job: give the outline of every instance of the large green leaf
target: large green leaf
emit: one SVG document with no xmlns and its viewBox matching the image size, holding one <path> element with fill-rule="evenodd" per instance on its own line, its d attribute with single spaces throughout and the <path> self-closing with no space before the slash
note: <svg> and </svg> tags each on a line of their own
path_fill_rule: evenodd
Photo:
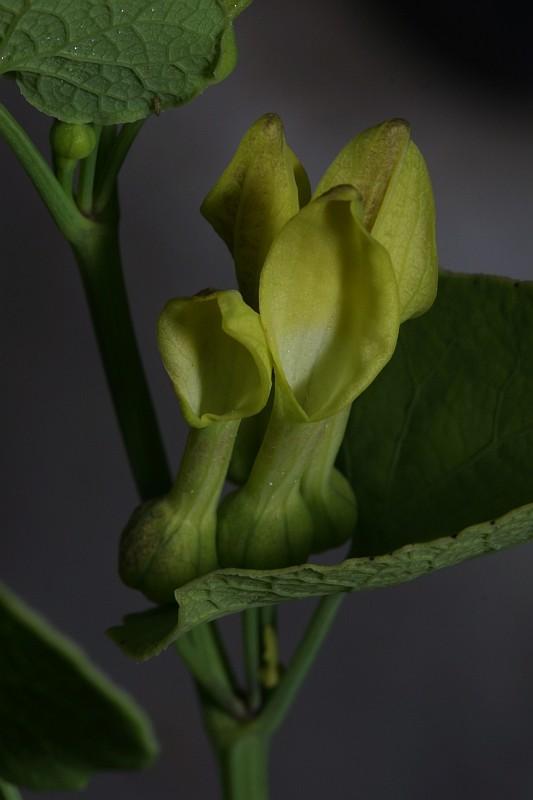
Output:
<svg viewBox="0 0 533 800">
<path fill-rule="evenodd" d="M 272 605 L 291 600 L 350 591 L 382 588 L 408 581 L 444 567 L 452 566 L 468 559 L 526 542 L 533 538 L 533 503 L 501 517 L 469 528 L 454 536 L 441 538 L 429 542 L 405 546 L 391 554 L 374 557 L 350 558 L 335 566 L 309 564 L 277 570 L 247 570 L 227 569 L 215 571 L 176 590 L 177 607 L 167 606 L 126 616 L 123 624 L 110 629 L 109 636 L 130 656 L 139 660 L 145 660 L 161 652 L 180 636 L 195 626 L 250 607 Z"/>
<path fill-rule="evenodd" d="M 177 606 L 131 615 L 110 635 L 131 657 L 150 658 L 195 625 L 247 608 L 342 591 L 380 588 L 403 582 L 459 562 L 533 539 L 533 401 L 533 285 L 494 277 L 442 274 L 436 304 L 424 317 L 403 324 L 396 354 L 375 382 L 355 401 L 340 460 L 357 493 L 360 515 L 352 557 L 335 566 L 306 565 L 271 571 L 225 569 L 213 572 L 176 590 Z"/>
<path fill-rule="evenodd" d="M 389 552 L 407 543 L 426 541 L 461 530 L 467 526 L 502 514 L 533 499 L 533 284 L 494 277 L 447 274 L 441 274 L 438 298 L 431 311 L 420 318 L 404 324 L 394 358 L 368 390 L 354 403 L 341 457 L 342 465 L 358 496 L 359 520 L 353 554 L 368 555 Z"/>
<path fill-rule="evenodd" d="M 113 769 L 135 769 L 145 767 L 152 762 L 157 749 L 149 722 L 135 704 L 92 666 L 80 650 L 57 632 L 0 584 L 0 778 L 10 783 L 38 790 L 83 788 L 94 771 Z M 9 798 L 8 789 L 4 789 L 4 796 Z"/>
<path fill-rule="evenodd" d="M 13 72 L 26 99 L 41 111 L 68 122 L 93 122 L 104 125 L 135 121 L 166 108 L 182 104 L 190 100 L 209 85 L 225 77 L 235 65 L 235 48 L 231 21 L 248 3 L 226 0 L 51 0 L 0 0 L 0 74 Z"/>
</svg>

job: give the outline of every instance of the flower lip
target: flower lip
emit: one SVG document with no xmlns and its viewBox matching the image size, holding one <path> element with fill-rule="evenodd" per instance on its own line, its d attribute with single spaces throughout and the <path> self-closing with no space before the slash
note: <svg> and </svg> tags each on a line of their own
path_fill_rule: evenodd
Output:
<svg viewBox="0 0 533 800">
<path fill-rule="evenodd" d="M 158 339 L 164 365 L 171 379 L 185 417 L 192 427 L 202 428 L 214 422 L 240 419 L 258 413 L 267 402 L 271 386 L 271 363 L 258 315 L 246 305 L 236 290 L 202 293 L 191 298 L 176 298 L 168 302 L 161 315 L 158 330 Z"/>
<path fill-rule="evenodd" d="M 351 403 L 377 375 L 394 352 L 399 326 L 399 307 L 397 283 L 388 253 L 365 229 L 360 219 L 361 207 L 358 191 L 351 185 L 340 185 L 318 197 L 291 219 L 276 238 L 269 252 L 261 275 L 260 288 L 260 313 L 274 365 L 284 412 L 297 421 L 316 421 L 332 415 Z"/>
</svg>

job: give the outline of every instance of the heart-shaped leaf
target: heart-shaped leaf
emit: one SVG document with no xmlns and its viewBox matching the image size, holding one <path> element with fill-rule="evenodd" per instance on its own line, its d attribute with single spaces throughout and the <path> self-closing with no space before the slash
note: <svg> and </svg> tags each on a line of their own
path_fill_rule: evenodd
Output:
<svg viewBox="0 0 533 800">
<path fill-rule="evenodd" d="M 0 584 L 0 778 L 11 784 L 37 790 L 83 789 L 93 772 L 111 769 L 137 769 L 147 766 L 153 761 L 157 748 L 149 722 L 132 700 L 95 669 L 81 651 L 26 606 L 4 587 Z M 3 787 L 6 800 L 17 797 L 16 790 Z"/>
<path fill-rule="evenodd" d="M 0 6 L 0 74 L 11 73 L 16 76 L 20 89 L 29 102 L 43 112 L 68 122 L 93 122 L 105 125 L 135 121 L 170 107 L 180 105 L 192 99 L 209 85 L 226 77 L 235 64 L 235 46 L 231 21 L 248 3 L 224 0 L 78 0 L 74 3 L 55 0 L 4 0 Z"/>
</svg>

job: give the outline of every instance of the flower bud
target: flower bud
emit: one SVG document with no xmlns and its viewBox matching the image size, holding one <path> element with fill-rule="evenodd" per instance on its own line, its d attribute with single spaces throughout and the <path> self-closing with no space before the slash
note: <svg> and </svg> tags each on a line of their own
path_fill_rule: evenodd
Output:
<svg viewBox="0 0 533 800">
<path fill-rule="evenodd" d="M 259 119 L 246 133 L 229 165 L 202 204 L 201 212 L 225 242 L 233 255 L 239 287 L 246 302 L 257 310 L 259 276 L 267 253 L 273 240 L 288 220 L 292 218 L 308 200 L 310 196 L 309 182 L 302 166 L 286 142 L 282 123 L 278 115 L 268 114 Z"/>
<path fill-rule="evenodd" d="M 87 158 L 93 151 L 96 145 L 96 135 L 94 129 L 91 125 L 66 123 L 56 120 L 52 126 L 50 134 L 50 140 L 53 153 L 55 158 L 67 161 L 77 161 Z"/>
<path fill-rule="evenodd" d="M 400 321 L 420 315 L 432 305 L 437 292 L 438 268 L 435 235 L 435 210 L 431 184 L 424 159 L 410 137 L 409 125 L 404 120 L 391 120 L 361 133 L 346 145 L 327 170 L 316 190 L 315 197 L 340 184 L 351 184 L 359 190 L 363 201 L 365 228 L 388 250 L 398 282 L 400 301 Z"/>
</svg>

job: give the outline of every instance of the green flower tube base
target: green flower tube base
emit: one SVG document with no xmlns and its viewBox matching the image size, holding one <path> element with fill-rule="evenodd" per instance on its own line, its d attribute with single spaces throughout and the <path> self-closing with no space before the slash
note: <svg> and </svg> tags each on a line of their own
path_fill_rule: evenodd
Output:
<svg viewBox="0 0 533 800">
<path fill-rule="evenodd" d="M 311 456 L 323 423 L 301 423 L 287 422 L 280 414 L 275 400 L 273 409 L 263 441 L 246 484 L 225 498 L 220 508 L 217 540 L 219 560 L 222 566 L 270 569 L 305 562 L 312 550 L 314 522 L 307 504 L 301 492 L 301 479 Z"/>
<path fill-rule="evenodd" d="M 342 545 L 351 537 L 355 529 L 357 517 L 357 502 L 353 491 L 348 481 L 335 467 L 335 461 L 344 436 L 350 412 L 350 406 L 324 421 L 308 465 L 303 475 L 301 483 L 301 492 L 312 515 L 314 522 L 314 532 L 312 552 L 317 553 Z"/>
<path fill-rule="evenodd" d="M 121 538 L 119 564 L 121 578 L 127 585 L 140 590 L 150 599 L 157 603 L 173 602 L 175 589 L 187 582 L 217 568 L 216 539 L 216 509 L 225 478 L 238 427 L 239 421 L 213 423 L 203 429 L 191 429 L 178 475 L 172 489 L 164 496 L 143 504 L 133 514 Z"/>
</svg>

